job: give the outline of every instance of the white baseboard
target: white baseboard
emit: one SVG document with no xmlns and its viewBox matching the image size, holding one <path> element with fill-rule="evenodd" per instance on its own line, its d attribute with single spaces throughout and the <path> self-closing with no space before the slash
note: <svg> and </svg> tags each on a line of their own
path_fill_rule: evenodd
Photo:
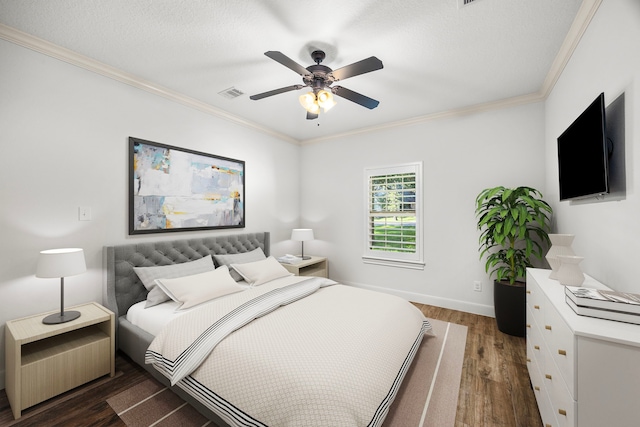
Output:
<svg viewBox="0 0 640 427">
<path fill-rule="evenodd" d="M 445 298 L 438 297 L 422 294 L 375 286 L 352 282 L 337 280 L 340 283 L 351 286 L 361 288 L 382 292 L 398 296 L 410 301 L 418 303 L 431 305 L 444 308 L 466 312 L 491 317 L 495 317 L 494 307 L 492 306 Z"/>
</svg>

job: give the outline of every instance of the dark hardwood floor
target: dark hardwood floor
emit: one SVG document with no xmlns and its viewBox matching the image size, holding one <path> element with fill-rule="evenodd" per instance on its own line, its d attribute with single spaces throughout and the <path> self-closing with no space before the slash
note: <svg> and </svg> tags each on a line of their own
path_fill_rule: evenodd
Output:
<svg viewBox="0 0 640 427">
<path fill-rule="evenodd" d="M 538 427 L 542 425 L 528 377 L 526 365 L 526 348 L 525 339 L 505 335 L 498 331 L 493 318 L 420 304 L 415 304 L 429 318 L 447 321 L 468 326 L 468 334 L 455 427 Z M 104 377 L 24 411 L 21 419 L 14 421 L 5 391 L 0 391 L 0 426 L 44 426 L 48 427 L 125 426 L 107 403 L 107 399 L 146 379 L 150 375 L 119 352 L 116 358 L 116 374 L 114 378 Z"/>
<path fill-rule="evenodd" d="M 526 363 L 526 339 L 507 335 L 499 331 L 493 318 L 421 304 L 414 304 L 429 318 L 447 321 L 467 326 L 468 332 L 455 427 L 541 427 L 542 423 L 528 375 Z"/>
</svg>

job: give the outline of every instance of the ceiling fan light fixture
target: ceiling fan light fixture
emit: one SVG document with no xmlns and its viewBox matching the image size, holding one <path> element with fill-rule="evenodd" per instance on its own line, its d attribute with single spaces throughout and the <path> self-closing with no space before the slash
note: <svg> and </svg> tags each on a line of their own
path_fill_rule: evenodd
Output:
<svg viewBox="0 0 640 427">
<path fill-rule="evenodd" d="M 315 104 L 316 100 L 315 94 L 313 92 L 309 92 L 304 94 L 299 97 L 300 104 L 301 104 L 308 112 L 310 107 L 314 104 Z"/>
<path fill-rule="evenodd" d="M 299 96 L 299 102 L 307 112 L 307 120 L 317 119 L 321 107 L 326 112 L 336 105 L 333 95 L 346 99 L 369 109 L 377 108 L 379 101 L 368 97 L 340 86 L 330 87 L 332 83 L 384 68 L 381 60 L 373 56 L 335 70 L 320 64 L 325 58 L 325 53 L 319 49 L 310 54 L 316 64 L 308 67 L 304 67 L 282 53 L 278 51 L 268 51 L 263 54 L 302 76 L 303 85 L 297 84 L 273 90 L 250 96 L 250 100 L 258 100 L 283 93 L 308 87 L 313 91 Z M 478 1 L 476 0 L 464 0 L 468 1 Z"/>
<path fill-rule="evenodd" d="M 313 114 L 317 114 L 320 112 L 320 108 L 316 101 L 312 104 L 307 108 L 306 109 L 307 111 Z"/>
<path fill-rule="evenodd" d="M 320 106 L 319 106 L 314 92 L 308 92 L 308 93 L 301 95 L 299 98 L 300 103 L 307 112 L 314 114 L 318 114 L 320 110 Z"/>
<path fill-rule="evenodd" d="M 332 93 L 324 89 L 317 92 L 317 94 L 313 92 L 309 92 L 302 95 L 299 98 L 300 103 L 307 112 L 314 114 L 318 114 L 321 107 L 325 113 L 332 108 L 336 103 Z"/>
<path fill-rule="evenodd" d="M 320 90 L 317 95 L 317 102 L 320 107 L 322 107 L 325 113 L 329 110 L 336 105 L 334 98 L 332 93 L 326 90 Z"/>
<path fill-rule="evenodd" d="M 314 92 L 308 92 L 308 93 L 301 95 L 299 98 L 300 103 L 307 112 L 314 114 L 318 114 L 320 110 L 320 107 L 317 101 L 316 96 Z"/>
</svg>

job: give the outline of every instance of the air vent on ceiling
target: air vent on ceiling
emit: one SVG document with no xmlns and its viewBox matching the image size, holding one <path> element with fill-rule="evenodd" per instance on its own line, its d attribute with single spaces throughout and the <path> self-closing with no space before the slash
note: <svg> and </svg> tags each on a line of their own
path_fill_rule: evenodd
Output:
<svg viewBox="0 0 640 427">
<path fill-rule="evenodd" d="M 228 99 L 233 99 L 238 97 L 244 94 L 245 93 L 233 87 L 224 90 L 220 92 L 218 92 L 218 94 Z"/>
<path fill-rule="evenodd" d="M 458 9 L 468 6 L 471 4 L 481 1 L 479 0 L 457 0 L 458 4 Z"/>
</svg>

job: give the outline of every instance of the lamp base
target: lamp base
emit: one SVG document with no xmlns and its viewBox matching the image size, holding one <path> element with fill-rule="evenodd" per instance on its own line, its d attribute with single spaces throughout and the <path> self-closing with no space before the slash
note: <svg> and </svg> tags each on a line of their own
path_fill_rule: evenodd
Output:
<svg viewBox="0 0 640 427">
<path fill-rule="evenodd" d="M 45 324 L 58 324 L 68 322 L 79 318 L 81 313 L 77 311 L 64 311 L 66 312 L 53 314 L 45 317 L 42 321 Z"/>
<path fill-rule="evenodd" d="M 303 260 L 307 260 L 311 259 L 311 256 L 301 256 L 302 261 Z"/>
</svg>

